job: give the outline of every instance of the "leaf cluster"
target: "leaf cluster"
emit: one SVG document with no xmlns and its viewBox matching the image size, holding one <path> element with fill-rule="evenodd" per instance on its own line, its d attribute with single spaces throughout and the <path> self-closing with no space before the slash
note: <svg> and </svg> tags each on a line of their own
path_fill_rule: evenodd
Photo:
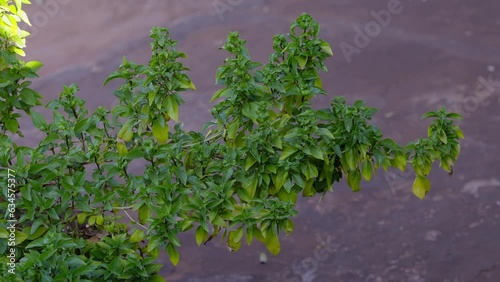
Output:
<svg viewBox="0 0 500 282">
<path fill-rule="evenodd" d="M 232 251 L 238 251 L 243 241 L 250 245 L 255 239 L 263 243 L 273 255 L 280 252 L 279 235 L 294 231 L 293 217 L 298 213 L 294 208 L 299 196 L 323 195 L 344 177 L 353 191 L 360 191 L 362 177 L 369 182 L 379 167 L 405 169 L 410 162 L 417 176 L 412 192 L 422 199 L 429 190 L 428 175 L 434 161 L 439 160 L 443 169 L 451 171 L 460 151 L 458 139 L 464 136 L 452 120 L 461 117 L 444 109 L 424 115 L 433 119 L 427 138 L 402 146 L 387 138 L 369 121 L 377 110 L 360 101 L 348 106 L 343 96 L 334 98 L 327 109 L 311 108 L 311 100 L 317 95 L 325 95 L 319 72 L 326 71 L 325 59 L 333 55 L 330 45 L 319 37 L 319 24 L 305 13 L 291 25 L 290 34 L 275 35 L 273 42 L 274 51 L 265 65 L 251 60 L 245 41 L 236 32 L 230 33 L 223 47 L 230 55 L 216 72 L 216 83 L 222 86 L 213 96 L 212 120 L 199 132 L 183 130 L 179 118 L 179 106 L 183 103 L 182 92 L 196 89 L 187 74 L 188 69 L 179 61 L 187 55 L 178 51 L 166 28 L 152 28 L 151 59 L 146 66 L 125 59 L 117 70 L 109 75 L 104 84 L 116 79 L 123 81 L 114 93 L 120 103 L 110 110 L 100 107 L 90 113 L 77 95 L 77 85 L 65 86 L 58 99 L 45 104 L 52 114 L 51 121 L 30 108 L 39 104 L 40 95 L 26 87 L 40 65 L 18 61 L 15 49 L 1 49 L 16 62 L 7 61 L 1 77 L 10 83 L 1 83 L 0 125 L 4 133 L 0 138 L 0 165 L 15 170 L 17 185 L 16 198 L 18 225 L 16 237 L 17 278 L 31 281 L 164 281 L 157 274 L 162 265 L 154 263 L 161 249 L 166 250 L 174 266 L 179 262 L 180 233 L 194 230 L 197 245 L 206 244 L 219 235 Z M 30 114 L 34 126 L 44 134 L 43 140 L 34 148 L 17 146 L 6 132 L 22 134 L 11 122 L 21 116 L 19 110 Z M 1 270 L 8 250 L 7 240 L 0 240 Z M 1 210 L 8 214 L 7 187 L 3 187 Z M 7 239 L 10 233 L 0 226 L 0 238 Z M 3 170 L 0 175 L 5 178 L 7 171 Z M 18 74 L 17 80 L 8 76 Z"/>
</svg>

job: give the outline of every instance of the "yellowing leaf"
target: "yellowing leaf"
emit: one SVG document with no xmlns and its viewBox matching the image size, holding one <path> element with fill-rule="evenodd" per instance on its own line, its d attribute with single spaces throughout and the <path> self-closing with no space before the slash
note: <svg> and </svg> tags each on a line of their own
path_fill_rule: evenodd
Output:
<svg viewBox="0 0 500 282">
<path fill-rule="evenodd" d="M 85 213 L 80 213 L 79 215 L 78 213 L 77 220 L 78 224 L 80 224 L 80 225 L 84 223 L 87 216 L 87 214 Z"/>
<path fill-rule="evenodd" d="M 144 232 L 143 230 L 135 230 L 133 234 L 131 236 L 129 241 L 132 243 L 136 243 L 142 241 L 144 238 L 145 237 Z"/>
<path fill-rule="evenodd" d="M 169 132 L 169 127 L 167 123 L 164 124 L 164 126 L 161 126 L 157 120 L 153 125 L 152 127 L 152 131 L 153 135 L 158 142 L 160 143 L 164 143 L 168 140 Z"/>
<path fill-rule="evenodd" d="M 133 132 L 132 123 L 131 121 L 128 121 L 124 124 L 123 125 L 118 134 L 118 137 L 126 142 L 130 141 L 131 140 L 133 136 Z"/>
<path fill-rule="evenodd" d="M 126 146 L 123 142 L 117 142 L 117 149 L 120 156 L 123 157 L 127 155 L 128 151 L 127 147 Z"/>
<path fill-rule="evenodd" d="M 406 155 L 402 152 L 398 151 L 395 155 L 394 161 L 396 166 L 402 171 L 404 171 L 406 170 L 407 160 Z"/>
<path fill-rule="evenodd" d="M 102 215 L 97 215 L 96 218 L 96 224 L 99 225 L 103 225 L 104 221 L 104 219 Z"/>
<path fill-rule="evenodd" d="M 140 223 L 145 224 L 147 220 L 148 219 L 152 216 L 152 212 L 150 208 L 145 204 L 143 204 L 139 209 L 138 215 Z"/>
<path fill-rule="evenodd" d="M 417 176 L 414 182 L 412 187 L 412 191 L 416 197 L 417 196 L 419 199 L 423 199 L 426 195 L 429 190 L 430 192 L 430 181 L 425 177 L 421 176 Z"/>
</svg>

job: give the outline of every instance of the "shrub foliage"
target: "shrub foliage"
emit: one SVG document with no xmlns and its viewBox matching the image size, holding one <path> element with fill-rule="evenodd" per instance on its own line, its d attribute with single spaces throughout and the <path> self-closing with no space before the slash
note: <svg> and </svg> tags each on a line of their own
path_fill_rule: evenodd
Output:
<svg viewBox="0 0 500 282">
<path fill-rule="evenodd" d="M 309 15 L 303 14 L 291 25 L 290 34 L 274 36 L 274 51 L 265 65 L 251 60 L 244 42 L 236 32 L 230 33 L 223 47 L 230 55 L 216 73 L 216 83 L 222 86 L 213 96 L 212 120 L 199 132 L 185 132 L 179 122 L 179 106 L 183 103 L 182 92 L 196 89 L 187 74 L 188 69 L 179 61 L 187 56 L 179 51 L 166 28 L 152 28 L 151 59 L 146 66 L 126 60 L 104 82 L 118 79 L 124 83 L 113 93 L 121 102 L 112 109 L 98 108 L 90 114 L 83 100 L 76 95 L 77 85 L 65 86 L 58 99 L 45 104 L 52 113 L 50 121 L 35 110 L 43 97 L 29 87 L 42 63 L 21 61 L 26 33 L 17 26 L 20 21 L 29 22 L 21 7 L 27 0 L 1 0 L 0 11 L 3 20 L 0 25 L 0 142 L 1 187 L 0 268 L 3 274 L 10 270 L 12 281 L 165 281 L 157 274 L 162 266 L 155 262 L 160 250 L 166 250 L 174 266 L 179 262 L 179 233 L 193 229 L 198 246 L 216 237 L 224 238 L 231 250 L 237 251 L 245 240 L 249 245 L 255 239 L 263 243 L 273 255 L 280 252 L 279 234 L 293 232 L 294 207 L 299 195 L 307 197 L 327 193 L 334 183 L 345 177 L 353 191 L 359 191 L 363 179 L 369 182 L 379 167 L 405 170 L 409 162 L 416 174 L 412 192 L 421 199 L 431 188 L 427 177 L 434 162 L 439 160 L 443 170 L 450 171 L 459 154 L 462 132 L 453 120 L 461 116 L 441 110 L 427 113 L 424 117 L 433 119 L 426 137 L 402 146 L 387 138 L 369 120 L 378 111 L 359 100 L 349 106 L 343 97 L 335 97 L 327 109 L 313 109 L 310 101 L 317 95 L 326 94 L 319 73 L 326 70 L 325 59 L 333 54 L 329 44 L 318 37 L 320 26 Z M 23 136 L 18 121 L 23 113 L 30 116 L 34 126 L 45 135 L 37 147 L 19 146 L 12 140 L 14 135 Z M 8 264 L 13 249 L 15 256 L 15 272 Z M 143 164 L 140 169 L 129 169 L 132 163 Z M 16 220 L 15 228 L 9 228 L 8 220 Z"/>
</svg>

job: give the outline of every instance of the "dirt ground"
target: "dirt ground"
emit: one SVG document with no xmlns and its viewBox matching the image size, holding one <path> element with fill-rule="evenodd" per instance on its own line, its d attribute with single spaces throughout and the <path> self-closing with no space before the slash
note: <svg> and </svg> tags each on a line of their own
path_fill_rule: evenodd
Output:
<svg viewBox="0 0 500 282">
<path fill-rule="evenodd" d="M 100 87 L 106 76 L 118 67 L 123 55 L 137 63 L 147 63 L 149 54 L 149 30 L 153 25 L 169 27 L 181 50 L 188 54 L 187 65 L 193 70 L 189 73 L 199 90 L 183 95 L 187 103 L 181 107 L 181 119 L 187 129 L 196 130 L 209 119 L 210 97 L 218 88 L 214 85 L 215 71 L 226 55 L 219 49 L 229 31 L 238 31 L 247 40 L 253 59 L 265 61 L 272 47 L 272 36 L 277 33 L 286 33 L 291 22 L 302 12 L 308 12 L 321 23 L 321 36 L 331 43 L 336 55 L 328 61 L 329 73 L 324 75 L 325 88 L 329 95 L 318 100 L 316 106 L 326 106 L 335 95 L 345 95 L 350 102 L 360 98 L 381 110 L 374 122 L 389 136 L 404 144 L 426 134 L 427 121 L 420 121 L 421 114 L 444 105 L 460 110 L 467 118 L 461 123 L 466 137 L 462 143 L 462 153 L 452 177 L 437 169 L 431 175 L 432 189 L 426 200 L 420 201 L 411 194 L 412 175 L 383 171 L 359 193 L 351 193 L 344 183 L 338 185 L 320 203 L 318 198 L 300 200 L 295 233 L 283 239 L 281 255 L 270 256 L 267 264 L 259 265 L 259 252 L 266 252 L 263 246 L 244 247 L 237 253 L 230 253 L 224 243 L 214 242 L 198 248 L 191 233 L 182 236 L 181 263 L 174 268 L 165 256 L 163 273 L 168 281 L 325 281 L 428 282 L 500 281 L 500 147 L 500 2 L 492 0 L 477 1 L 463 0 L 432 1 L 420 0 L 324 0 L 310 1 L 288 0 L 141 1 L 123 0 L 46 0 L 36 1 L 27 9 L 34 25 L 27 49 L 28 58 L 42 61 L 45 65 L 34 85 L 49 100 L 57 97 L 64 84 L 77 83 L 90 108 L 101 106 L 111 107 L 116 102 L 112 93 L 117 84 Z M 24 142 L 34 142 L 39 136 L 26 121 L 22 125 L 27 137 Z M 327 254 L 318 258 L 318 249 L 326 245 Z M 358 28 L 370 34 L 360 37 Z"/>
</svg>

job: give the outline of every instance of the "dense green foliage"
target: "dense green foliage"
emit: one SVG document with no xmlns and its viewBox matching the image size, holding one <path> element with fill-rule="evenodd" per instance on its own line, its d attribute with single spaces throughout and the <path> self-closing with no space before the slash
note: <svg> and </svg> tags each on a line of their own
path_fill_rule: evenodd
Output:
<svg viewBox="0 0 500 282">
<path fill-rule="evenodd" d="M 178 121 L 179 105 L 183 103 L 181 92 L 195 88 L 187 74 L 188 69 L 178 60 L 186 55 L 176 49 L 167 29 L 152 28 L 152 56 L 148 65 L 139 65 L 126 60 L 104 83 L 117 79 L 124 82 L 114 93 L 121 102 L 111 110 L 100 107 L 91 114 L 85 107 L 85 102 L 76 96 L 78 86 L 65 86 L 59 98 L 46 104 L 53 114 L 50 122 L 32 108 L 40 103 L 41 96 L 28 87 L 41 63 L 20 61 L 26 33 L 18 29 L 16 22 L 27 19 L 21 8 L 21 2 L 1 0 L 0 5 L 2 16 L 0 61 L 0 148 L 1 184 L 0 271 L 7 274 L 10 250 L 14 249 L 17 265 L 10 281 L 165 281 L 157 274 L 161 266 L 154 262 L 161 250 L 166 250 L 174 266 L 179 262 L 179 233 L 194 229 L 196 244 L 201 245 L 218 236 L 224 238 L 231 249 L 237 251 L 244 239 L 249 245 L 254 238 L 265 244 L 272 254 L 280 252 L 279 234 L 293 232 L 294 207 L 299 194 L 307 197 L 328 192 L 334 183 L 345 177 L 353 191 L 360 191 L 362 177 L 368 182 L 379 167 L 405 169 L 409 161 L 417 175 L 413 188 L 414 194 L 423 199 L 430 187 L 427 177 L 433 162 L 439 160 L 443 169 L 450 171 L 459 154 L 461 131 L 451 120 L 460 117 L 443 109 L 424 115 L 434 118 L 426 137 L 403 147 L 384 137 L 377 127 L 368 122 L 377 111 L 360 100 L 349 106 L 343 97 L 335 97 L 327 109 L 311 109 L 310 100 L 319 94 L 325 94 L 319 73 L 326 70 L 324 60 L 333 54 L 330 45 L 318 37 L 319 25 L 308 14 L 303 14 L 291 26 L 290 34 L 274 36 L 274 51 L 265 65 L 252 61 L 239 34 L 231 32 L 223 48 L 231 55 L 217 71 L 216 83 L 223 86 L 212 97 L 219 102 L 212 109 L 214 120 L 208 123 L 201 132 L 185 132 Z M 11 137 L 21 133 L 18 121 L 22 112 L 30 115 L 34 126 L 46 135 L 35 148 L 15 145 Z M 16 219 L 15 248 L 8 244 L 12 229 L 5 228 L 8 219 Z M 141 170 L 130 169 L 132 163 L 143 164 Z M 138 214 L 137 222 L 131 215 L 132 210 Z"/>
</svg>

